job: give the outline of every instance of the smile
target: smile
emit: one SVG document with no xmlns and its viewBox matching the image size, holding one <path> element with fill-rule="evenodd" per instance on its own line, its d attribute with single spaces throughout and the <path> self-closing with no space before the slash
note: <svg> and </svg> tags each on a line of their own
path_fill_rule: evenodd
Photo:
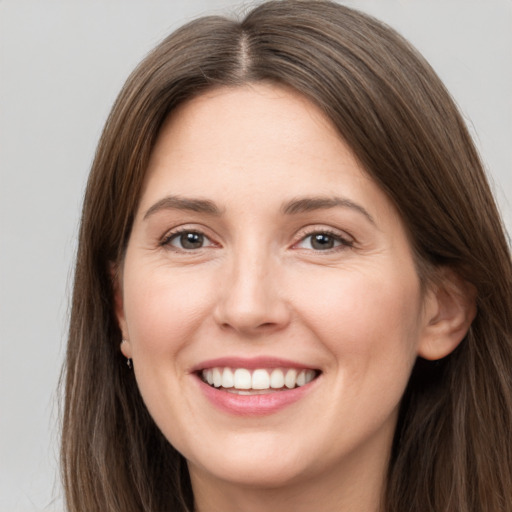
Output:
<svg viewBox="0 0 512 512">
<path fill-rule="evenodd" d="M 214 367 L 200 371 L 200 375 L 203 381 L 212 387 L 221 389 L 228 392 L 242 395 L 249 394 L 262 394 L 293 389 L 307 384 L 313 380 L 318 375 L 317 371 L 310 369 L 280 368 L 260 368 L 251 370 L 246 368 Z"/>
<path fill-rule="evenodd" d="M 254 358 L 234 357 L 223 357 L 204 361 L 191 368 L 190 372 L 198 386 L 198 390 L 216 409 L 228 414 L 244 417 L 252 417 L 277 413 L 298 401 L 307 399 L 321 384 L 323 373 L 320 369 L 310 367 L 302 362 L 298 362 L 269 356 L 262 356 Z"/>
</svg>

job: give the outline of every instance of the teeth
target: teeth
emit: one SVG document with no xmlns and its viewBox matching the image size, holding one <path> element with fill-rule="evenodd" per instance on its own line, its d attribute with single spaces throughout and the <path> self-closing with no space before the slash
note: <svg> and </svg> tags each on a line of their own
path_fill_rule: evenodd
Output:
<svg viewBox="0 0 512 512">
<path fill-rule="evenodd" d="M 234 387 L 234 375 L 231 369 L 226 367 L 223 371 L 222 378 L 222 387 L 226 388 L 230 388 Z"/>
<path fill-rule="evenodd" d="M 294 388 L 297 382 L 297 372 L 295 369 L 291 369 L 287 371 L 285 378 L 285 386 L 288 388 Z"/>
<path fill-rule="evenodd" d="M 285 382 L 283 371 L 279 369 L 274 369 L 271 374 L 270 377 L 270 384 L 271 388 L 275 389 L 279 389 L 283 387 Z"/>
<path fill-rule="evenodd" d="M 217 388 L 221 387 L 227 389 L 234 388 L 234 390 L 244 390 L 244 394 L 252 394 L 252 390 L 259 391 L 273 389 L 291 389 L 302 386 L 310 382 L 315 378 L 316 374 L 315 370 L 280 369 L 282 368 L 266 369 L 256 369 L 252 371 L 244 368 L 233 369 L 229 368 L 214 367 L 203 370 L 202 375 L 204 381 Z"/>
<path fill-rule="evenodd" d="M 252 380 L 250 371 L 246 369 L 236 369 L 234 373 L 234 387 L 237 389 L 251 389 L 252 385 Z"/>
<path fill-rule="evenodd" d="M 270 388 L 270 377 L 267 371 L 263 369 L 258 369 L 253 372 L 252 379 L 252 389 L 262 390 Z"/>
<path fill-rule="evenodd" d="M 213 368 L 213 385 L 216 387 L 220 387 L 222 384 L 223 377 L 220 369 L 218 368 Z"/>
</svg>

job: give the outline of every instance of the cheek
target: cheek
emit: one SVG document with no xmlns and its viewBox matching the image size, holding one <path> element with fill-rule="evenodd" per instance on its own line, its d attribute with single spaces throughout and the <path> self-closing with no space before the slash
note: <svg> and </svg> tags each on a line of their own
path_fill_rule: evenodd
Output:
<svg viewBox="0 0 512 512">
<path fill-rule="evenodd" d="M 390 266 L 387 271 L 371 272 L 371 268 L 365 272 L 357 271 L 332 273 L 328 286 L 318 287 L 313 279 L 309 284 L 302 281 L 309 291 L 306 298 L 301 303 L 302 317 L 306 319 L 310 328 L 334 356 L 332 360 L 336 362 L 336 372 L 340 369 L 350 372 L 350 385 L 355 385 L 363 380 L 367 383 L 370 378 L 389 378 L 391 370 L 406 380 L 416 357 L 416 350 L 421 332 L 422 323 L 420 286 L 414 270 L 400 269 Z"/>
<path fill-rule="evenodd" d="M 210 307 L 212 290 L 208 280 L 198 275 L 193 276 L 177 273 L 165 268 L 157 268 L 152 270 L 126 272 L 127 278 L 124 284 L 124 309 L 130 337 L 134 353 L 134 358 L 157 359 L 165 355 L 167 360 L 178 352 L 195 337 L 199 325 Z"/>
<path fill-rule="evenodd" d="M 328 420 L 324 422 L 326 430 L 325 437 L 338 436 L 339 425 L 344 425 L 346 429 L 345 435 L 352 439 L 354 443 L 379 431 L 383 425 L 388 425 L 391 432 L 394 428 L 399 404 L 405 390 L 416 356 L 416 349 L 421 330 L 421 293 L 414 273 L 410 279 L 401 279 L 397 273 L 364 274 L 356 273 L 345 273 L 341 278 L 332 280 L 328 289 L 318 290 L 311 284 L 307 302 L 302 303 L 303 318 L 307 318 L 309 328 L 331 354 L 329 366 L 325 370 L 325 377 L 330 384 L 330 402 L 324 413 Z M 349 414 L 351 428 L 346 424 Z"/>
<path fill-rule="evenodd" d="M 185 370 L 190 358 L 188 354 L 195 341 L 204 336 L 205 317 L 210 309 L 212 291 L 205 276 L 182 275 L 167 268 L 158 267 L 151 270 L 139 271 L 142 266 L 125 273 L 124 289 L 125 299 L 124 307 L 133 353 L 134 370 L 140 393 L 151 415 L 167 437 L 180 445 L 185 432 L 191 430 L 183 411 L 194 412 L 186 398 L 179 390 L 183 388 L 188 375 Z"/>
</svg>

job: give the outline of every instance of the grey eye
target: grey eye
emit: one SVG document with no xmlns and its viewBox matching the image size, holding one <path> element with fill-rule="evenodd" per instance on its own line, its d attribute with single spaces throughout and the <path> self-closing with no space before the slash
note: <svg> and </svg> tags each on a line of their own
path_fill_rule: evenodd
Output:
<svg viewBox="0 0 512 512">
<path fill-rule="evenodd" d="M 299 243 L 297 247 L 304 249 L 310 249 L 316 251 L 326 251 L 344 245 L 349 245 L 349 242 L 337 235 L 331 234 L 327 232 L 315 232 L 304 237 Z"/>
<path fill-rule="evenodd" d="M 335 238 L 331 235 L 324 233 L 318 233 L 310 236 L 310 243 L 312 248 L 316 250 L 324 250 L 333 248 L 335 246 L 336 242 Z"/>
<path fill-rule="evenodd" d="M 172 246 L 181 249 L 186 250 L 190 250 L 199 249 L 205 246 L 205 242 L 209 239 L 202 234 L 197 232 L 187 231 L 186 232 L 178 233 L 174 235 L 169 239 L 168 243 Z"/>
</svg>

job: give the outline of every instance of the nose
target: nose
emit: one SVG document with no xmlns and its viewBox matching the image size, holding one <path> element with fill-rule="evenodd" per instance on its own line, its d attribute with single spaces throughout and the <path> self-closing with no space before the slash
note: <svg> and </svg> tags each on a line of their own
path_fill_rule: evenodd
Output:
<svg viewBox="0 0 512 512">
<path fill-rule="evenodd" d="M 275 262 L 270 261 L 271 257 L 261 254 L 253 254 L 245 257 L 241 255 L 232 262 L 223 277 L 223 282 L 219 291 L 219 299 L 215 308 L 214 319 L 224 329 L 228 329 L 250 337 L 254 337 L 283 329 L 289 324 L 291 314 L 289 305 L 285 298 L 285 289 L 279 284 L 283 281 L 279 278 L 279 265 Z"/>
</svg>

